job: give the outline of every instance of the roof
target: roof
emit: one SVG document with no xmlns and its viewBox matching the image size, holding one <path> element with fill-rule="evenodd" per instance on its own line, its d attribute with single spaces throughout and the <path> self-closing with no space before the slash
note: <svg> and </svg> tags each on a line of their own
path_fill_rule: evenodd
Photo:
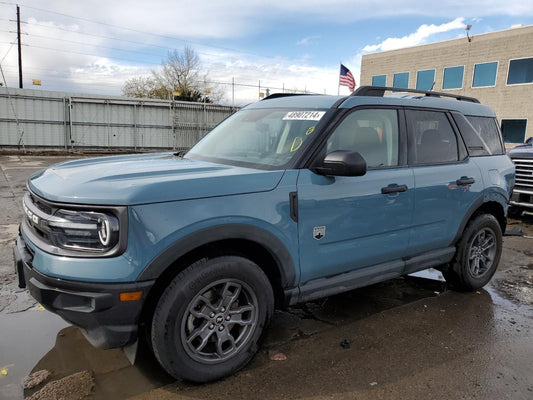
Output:
<svg viewBox="0 0 533 400">
<path fill-rule="evenodd" d="M 380 97 L 368 96 L 349 96 L 338 108 L 351 108 L 362 105 L 382 105 L 440 109 L 457 111 L 467 115 L 472 115 L 488 117 L 495 117 L 494 113 L 490 107 L 482 104 L 452 99 L 447 99 L 435 97 L 406 95 L 400 96 L 395 95 L 391 96 Z"/>
<path fill-rule="evenodd" d="M 468 101 L 421 95 L 407 95 L 391 95 L 382 97 L 378 96 L 359 95 L 345 96 L 317 95 L 294 95 L 283 97 L 267 98 L 261 101 L 246 106 L 245 109 L 289 108 L 292 109 L 298 108 L 307 109 L 327 109 L 335 107 L 344 109 L 367 105 L 397 106 L 440 109 L 457 111 L 467 115 L 472 115 L 488 117 L 494 117 L 495 115 L 491 108 L 485 105 Z"/>
<path fill-rule="evenodd" d="M 324 109 L 332 108 L 336 102 L 347 97 L 345 96 L 317 95 L 290 95 L 290 96 L 270 98 L 266 98 L 263 100 L 249 105 L 244 108 L 248 109 L 284 108 Z"/>
</svg>

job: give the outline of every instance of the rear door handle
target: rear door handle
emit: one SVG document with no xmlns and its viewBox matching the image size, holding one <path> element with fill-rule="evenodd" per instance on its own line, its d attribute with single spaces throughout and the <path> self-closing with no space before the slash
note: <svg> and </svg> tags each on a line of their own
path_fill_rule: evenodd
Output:
<svg viewBox="0 0 533 400">
<path fill-rule="evenodd" d="M 470 177 L 462 176 L 460 179 L 456 180 L 456 184 L 459 186 L 470 185 L 475 183 L 475 179 Z"/>
<path fill-rule="evenodd" d="M 408 189 L 406 185 L 391 184 L 386 187 L 381 188 L 381 193 L 383 194 L 387 194 L 403 192 L 407 191 L 407 189 Z"/>
</svg>

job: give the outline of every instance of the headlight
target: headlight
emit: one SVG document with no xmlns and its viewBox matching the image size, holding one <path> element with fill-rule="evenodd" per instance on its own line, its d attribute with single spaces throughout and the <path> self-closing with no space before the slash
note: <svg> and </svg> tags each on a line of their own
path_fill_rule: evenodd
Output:
<svg viewBox="0 0 533 400">
<path fill-rule="evenodd" d="M 114 215 L 103 213 L 59 209 L 54 214 L 47 222 L 49 229 L 49 238 L 53 245 L 63 248 L 71 250 L 94 252 L 106 252 L 117 246 L 119 239 L 119 221 Z"/>
</svg>

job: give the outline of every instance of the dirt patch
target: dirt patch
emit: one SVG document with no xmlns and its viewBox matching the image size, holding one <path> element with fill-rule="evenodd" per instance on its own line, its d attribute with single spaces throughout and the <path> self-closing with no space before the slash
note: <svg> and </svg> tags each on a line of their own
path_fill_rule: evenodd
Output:
<svg viewBox="0 0 533 400">
<path fill-rule="evenodd" d="M 90 395 L 95 384 L 92 374 L 88 371 L 83 371 L 71 375 L 59 380 L 51 382 L 32 395 L 26 398 L 26 400 L 45 400 L 52 399 L 75 400 L 81 400 Z"/>
<path fill-rule="evenodd" d="M 31 389 L 36 387 L 44 382 L 51 376 L 51 372 L 47 370 L 40 370 L 31 374 L 26 378 L 24 379 L 23 384 L 23 388 L 26 389 Z"/>
<path fill-rule="evenodd" d="M 533 305 L 533 262 L 527 266 L 523 267 L 510 269 L 499 274 L 494 277 L 492 284 L 496 289 L 510 299 L 521 303 Z"/>
</svg>

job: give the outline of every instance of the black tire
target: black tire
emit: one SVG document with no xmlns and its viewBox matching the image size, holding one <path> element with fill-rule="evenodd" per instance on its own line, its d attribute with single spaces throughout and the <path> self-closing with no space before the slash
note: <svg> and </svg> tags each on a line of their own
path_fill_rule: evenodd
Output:
<svg viewBox="0 0 533 400">
<path fill-rule="evenodd" d="M 498 266 L 502 251 L 502 234 L 500 225 L 494 216 L 490 214 L 481 214 L 472 219 L 466 227 L 458 244 L 455 258 L 451 265 L 443 274 L 446 280 L 452 288 L 461 291 L 467 291 L 476 290 L 482 287 L 488 283 L 494 274 Z"/>
<path fill-rule="evenodd" d="M 249 362 L 258 349 L 257 343 L 264 329 L 269 322 L 274 308 L 274 297 L 272 288 L 266 275 L 256 264 L 245 258 L 234 256 L 223 256 L 211 259 L 203 259 L 193 264 L 176 276 L 164 291 L 155 309 L 151 332 L 153 350 L 158 361 L 169 374 L 177 378 L 182 378 L 195 382 L 205 382 L 215 380 L 236 372 Z"/>
</svg>

